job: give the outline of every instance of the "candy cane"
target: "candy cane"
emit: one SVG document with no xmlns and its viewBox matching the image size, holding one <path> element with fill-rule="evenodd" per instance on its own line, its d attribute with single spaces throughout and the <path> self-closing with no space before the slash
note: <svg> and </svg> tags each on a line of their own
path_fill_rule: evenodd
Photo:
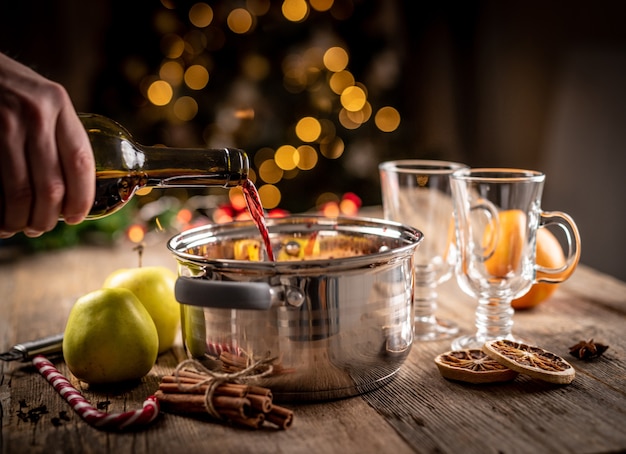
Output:
<svg viewBox="0 0 626 454">
<path fill-rule="evenodd" d="M 68 380 L 54 366 L 48 359 L 41 355 L 37 355 L 31 360 L 41 374 L 84 420 L 95 428 L 106 430 L 121 430 L 138 428 L 148 425 L 158 416 L 159 410 L 158 402 L 155 396 L 150 396 L 143 402 L 143 409 L 121 413 L 105 413 L 92 406 Z"/>
</svg>

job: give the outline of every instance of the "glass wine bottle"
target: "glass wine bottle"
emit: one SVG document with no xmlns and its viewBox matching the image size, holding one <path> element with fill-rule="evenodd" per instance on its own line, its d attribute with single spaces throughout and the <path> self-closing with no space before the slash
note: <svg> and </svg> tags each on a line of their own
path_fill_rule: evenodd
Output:
<svg viewBox="0 0 626 454">
<path fill-rule="evenodd" d="M 86 219 L 101 218 L 121 209 L 139 188 L 146 187 L 232 187 L 245 185 L 248 178 L 249 164 L 247 155 L 241 150 L 233 148 L 205 149 L 184 149 L 144 146 L 136 143 L 127 130 L 113 120 L 94 114 L 78 114 L 87 131 L 94 154 L 96 165 L 96 194 L 94 204 Z"/>
</svg>

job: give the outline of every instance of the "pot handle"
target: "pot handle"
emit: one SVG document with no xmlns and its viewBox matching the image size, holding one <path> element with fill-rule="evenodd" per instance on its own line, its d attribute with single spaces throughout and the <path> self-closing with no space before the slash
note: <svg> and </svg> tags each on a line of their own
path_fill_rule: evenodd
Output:
<svg viewBox="0 0 626 454">
<path fill-rule="evenodd" d="M 182 304 L 211 308 L 236 309 L 265 310 L 269 309 L 272 303 L 272 291 L 269 284 L 261 282 L 216 281 L 182 276 L 178 276 L 175 285 L 175 296 L 177 301 Z"/>
</svg>

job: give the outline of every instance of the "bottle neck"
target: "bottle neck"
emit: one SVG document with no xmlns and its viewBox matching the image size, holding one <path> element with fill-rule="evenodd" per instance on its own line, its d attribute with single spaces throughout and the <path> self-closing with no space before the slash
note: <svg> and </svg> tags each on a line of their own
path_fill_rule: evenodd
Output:
<svg viewBox="0 0 626 454">
<path fill-rule="evenodd" d="M 241 186 L 248 180 L 249 166 L 248 157 L 244 151 L 234 148 L 204 149 L 184 149 L 141 146 L 134 143 L 134 147 L 141 156 L 143 163 L 139 166 L 146 179 L 145 185 L 151 187 L 208 187 L 230 187 Z"/>
<path fill-rule="evenodd" d="M 100 177 L 117 178 L 132 178 L 132 186 L 171 187 L 183 186 L 188 187 L 231 187 L 243 185 L 248 180 L 249 166 L 248 157 L 244 151 L 235 148 L 183 149 L 176 148 L 143 146 L 134 141 L 130 134 L 123 126 L 108 118 L 95 114 L 80 114 L 79 116 L 89 136 L 96 161 L 96 171 Z"/>
</svg>

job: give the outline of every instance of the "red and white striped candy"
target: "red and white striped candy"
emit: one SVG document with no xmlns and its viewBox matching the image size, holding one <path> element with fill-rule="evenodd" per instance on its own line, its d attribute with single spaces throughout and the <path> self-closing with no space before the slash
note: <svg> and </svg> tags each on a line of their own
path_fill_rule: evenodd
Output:
<svg viewBox="0 0 626 454">
<path fill-rule="evenodd" d="M 150 396 L 144 401 L 142 409 L 120 413 L 105 413 L 92 406 L 68 380 L 54 366 L 48 359 L 41 355 L 37 355 L 31 360 L 41 374 L 84 420 L 95 428 L 106 430 L 121 430 L 134 429 L 148 425 L 158 416 L 159 410 L 158 402 L 155 396 Z"/>
</svg>

